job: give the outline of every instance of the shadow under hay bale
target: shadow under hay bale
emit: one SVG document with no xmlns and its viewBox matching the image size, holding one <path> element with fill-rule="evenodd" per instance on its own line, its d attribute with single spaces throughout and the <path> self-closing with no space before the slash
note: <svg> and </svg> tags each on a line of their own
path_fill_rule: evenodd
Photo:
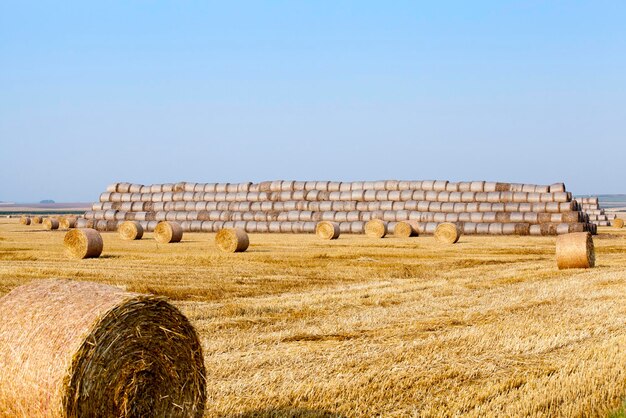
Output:
<svg viewBox="0 0 626 418">
<path fill-rule="evenodd" d="M 0 409 L 8 416 L 49 417 L 139 417 L 158 416 L 199 418 L 203 415 L 205 400 L 205 372 L 201 348 L 196 332 L 185 316 L 163 298 L 126 292 L 107 285 L 58 279 L 35 280 L 15 289 L 0 299 L 0 359 Z"/>
</svg>

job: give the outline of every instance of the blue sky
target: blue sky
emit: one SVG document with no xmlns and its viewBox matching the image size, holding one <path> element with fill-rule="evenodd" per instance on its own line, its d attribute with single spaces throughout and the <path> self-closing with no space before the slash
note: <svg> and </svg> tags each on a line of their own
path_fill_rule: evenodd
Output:
<svg viewBox="0 0 626 418">
<path fill-rule="evenodd" d="M 574 193 L 625 193 L 626 119 L 626 3 L 597 1 L 389 2 L 349 1 L 181 2 L 7 2 L 0 2 L 0 200 L 26 202 L 49 198 L 59 201 L 93 201 L 109 182 L 128 181 L 146 184 L 177 181 L 230 182 L 276 179 L 406 179 L 493 180 L 538 183 L 564 181 Z"/>
</svg>

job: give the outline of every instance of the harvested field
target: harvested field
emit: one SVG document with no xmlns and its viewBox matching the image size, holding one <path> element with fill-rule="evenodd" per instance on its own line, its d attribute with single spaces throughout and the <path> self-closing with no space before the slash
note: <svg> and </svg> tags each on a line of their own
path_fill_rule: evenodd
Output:
<svg viewBox="0 0 626 418">
<path fill-rule="evenodd" d="M 626 229 L 601 228 L 595 238 L 596 268 L 584 270 L 557 270 L 555 258 L 555 237 L 503 236 L 497 238 L 463 235 L 455 246 L 441 246 L 431 237 L 371 239 L 362 235 L 342 235 L 338 240 L 323 241 L 313 234 L 250 234 L 250 247 L 244 254 L 223 253 L 213 245 L 215 234 L 186 232 L 180 245 L 160 245 L 149 232 L 142 241 L 123 241 L 116 232 L 104 233 L 105 251 L 99 259 L 75 260 L 64 256 L 63 231 L 45 231 L 39 226 L 20 225 L 18 219 L 0 220 L 0 296 L 32 279 L 58 277 L 112 284 L 126 290 L 167 296 L 189 318 L 201 336 L 208 379 L 206 417 L 343 416 L 349 417 L 462 415 L 467 416 L 604 416 L 618 409 L 626 394 L 626 308 L 623 301 L 626 296 Z"/>
</svg>

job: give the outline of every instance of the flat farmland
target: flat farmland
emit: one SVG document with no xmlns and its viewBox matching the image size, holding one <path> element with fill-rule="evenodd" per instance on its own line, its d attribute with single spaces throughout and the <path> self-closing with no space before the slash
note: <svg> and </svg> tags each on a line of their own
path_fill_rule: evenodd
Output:
<svg viewBox="0 0 626 418">
<path fill-rule="evenodd" d="M 208 383 L 207 417 L 354 416 L 605 416 L 620 410 L 626 395 L 626 231 L 603 227 L 595 238 L 597 267 L 589 270 L 557 270 L 554 255 L 555 237 L 499 237 L 463 236 L 457 245 L 439 245 L 432 237 L 371 239 L 364 236 L 344 235 L 335 241 L 322 241 L 313 235 L 251 234 L 247 253 L 223 254 L 213 245 L 214 233 L 187 233 L 179 244 L 157 244 L 148 232 L 141 241 L 122 241 L 116 233 L 103 233 L 105 248 L 100 259 L 76 260 L 67 257 L 62 246 L 64 231 L 44 231 L 40 225 L 23 226 L 15 219 L 0 219 L 0 296 L 17 286 L 36 279 L 58 277 L 107 283 L 127 290 L 167 296 L 190 318 L 200 335 L 204 351 Z"/>
</svg>

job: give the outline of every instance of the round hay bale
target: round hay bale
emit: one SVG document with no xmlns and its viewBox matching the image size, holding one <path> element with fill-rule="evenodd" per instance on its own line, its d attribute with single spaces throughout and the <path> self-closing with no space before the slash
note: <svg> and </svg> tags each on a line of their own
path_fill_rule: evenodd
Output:
<svg viewBox="0 0 626 418">
<path fill-rule="evenodd" d="M 88 228 L 82 228 L 78 229 L 74 229 L 67 232 L 64 238 L 64 245 L 68 254 L 74 257 L 83 259 L 88 258 L 96 258 L 101 255 L 103 248 L 103 242 L 102 237 L 98 231 Z"/>
<path fill-rule="evenodd" d="M 75 218 L 71 216 L 63 216 L 59 218 L 59 228 L 64 229 L 69 229 L 73 228 L 76 224 L 76 218 Z"/>
<path fill-rule="evenodd" d="M 556 241 L 556 257 L 558 269 L 581 268 L 591 268 L 595 266 L 595 253 L 593 241 L 590 232 L 578 232 L 559 235 Z"/>
<path fill-rule="evenodd" d="M 457 243 L 461 235 L 460 229 L 456 224 L 452 223 L 445 222 L 438 225 L 437 226 L 434 233 L 435 238 L 440 242 L 450 244 Z"/>
<path fill-rule="evenodd" d="M 45 218 L 42 223 L 45 229 L 50 230 L 57 230 L 59 227 L 59 222 L 57 219 L 53 218 Z"/>
<path fill-rule="evenodd" d="M 34 224 L 41 224 L 42 222 L 42 217 L 40 216 L 33 216 L 31 219 L 31 223 Z"/>
<path fill-rule="evenodd" d="M 0 397 L 3 403 L 3 415 L 28 417 L 109 417 L 158 416 L 198 418 L 203 415 L 206 396 L 205 371 L 200 343 L 194 328 L 180 311 L 161 297 L 126 292 L 116 287 L 95 283 L 56 279 L 34 280 L 12 291 L 0 299 L 0 359 Z"/>
<path fill-rule="evenodd" d="M 364 231 L 367 236 L 375 238 L 381 238 L 385 237 L 388 231 L 387 228 L 387 223 L 379 219 L 372 219 L 365 224 Z"/>
<path fill-rule="evenodd" d="M 144 230 L 142 226 L 139 222 L 135 221 L 126 221 L 121 223 L 118 227 L 118 232 L 120 236 L 123 240 L 139 240 L 143 237 Z"/>
<path fill-rule="evenodd" d="M 394 228 L 394 235 L 398 237 L 406 238 L 411 237 L 418 236 L 418 222 L 409 220 L 407 221 L 401 221 L 397 222 Z"/>
<path fill-rule="evenodd" d="M 176 243 L 181 241 L 183 234 L 183 230 L 180 224 L 176 222 L 166 221 L 161 221 L 156 225 L 154 232 L 154 237 L 157 242 L 162 243 Z"/>
<path fill-rule="evenodd" d="M 215 235 L 215 245 L 222 251 L 232 253 L 246 251 L 249 246 L 249 238 L 247 233 L 242 228 L 228 228 L 226 229 L 222 229 Z"/>
<path fill-rule="evenodd" d="M 617 218 L 612 221 L 612 226 L 615 228 L 623 228 L 624 226 L 624 220 L 620 218 Z"/>
<path fill-rule="evenodd" d="M 328 240 L 332 240 L 337 239 L 340 235 L 340 228 L 339 223 L 335 222 L 325 221 L 321 221 L 323 222 L 318 222 L 315 228 L 315 232 L 317 236 L 323 239 Z"/>
<path fill-rule="evenodd" d="M 30 225 L 31 223 L 31 218 L 26 216 L 22 216 L 20 219 L 20 224 L 25 225 Z"/>
</svg>

